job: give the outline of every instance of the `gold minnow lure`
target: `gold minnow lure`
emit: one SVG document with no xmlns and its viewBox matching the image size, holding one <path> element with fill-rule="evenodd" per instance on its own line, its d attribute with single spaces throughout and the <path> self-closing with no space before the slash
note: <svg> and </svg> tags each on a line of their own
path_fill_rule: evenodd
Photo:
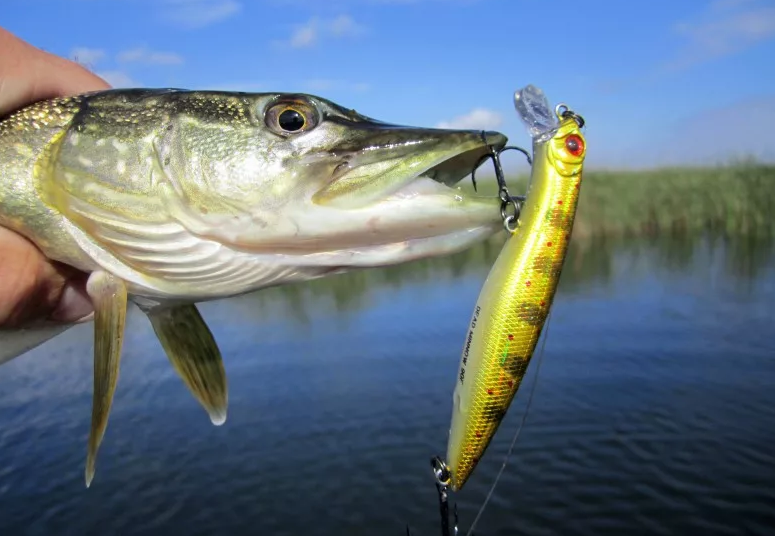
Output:
<svg viewBox="0 0 775 536">
<path fill-rule="evenodd" d="M 533 139 L 533 161 L 528 193 L 518 217 L 504 215 L 504 223 L 510 234 L 486 280 L 477 301 L 463 348 L 457 381 L 453 396 L 453 411 L 449 436 L 446 465 L 450 488 L 456 492 L 463 487 L 494 436 L 522 381 L 550 310 L 563 266 L 574 222 L 581 183 L 586 147 L 582 133 L 583 119 L 562 105 L 557 106 L 553 115 L 543 93 L 532 85 L 515 93 L 515 105 L 522 119 L 528 126 Z"/>
</svg>

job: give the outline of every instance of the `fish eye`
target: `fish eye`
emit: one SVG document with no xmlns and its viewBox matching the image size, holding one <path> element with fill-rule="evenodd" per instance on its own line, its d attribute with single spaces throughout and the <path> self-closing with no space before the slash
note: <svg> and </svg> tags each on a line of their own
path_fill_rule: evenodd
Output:
<svg viewBox="0 0 775 536">
<path fill-rule="evenodd" d="M 291 108 L 287 108 L 278 115 L 278 125 L 284 130 L 288 132 L 292 132 L 300 130 L 306 125 L 306 121 L 303 115 L 298 111 Z"/>
<path fill-rule="evenodd" d="M 571 155 L 575 156 L 579 156 L 583 153 L 584 149 L 584 143 L 582 139 L 576 134 L 572 134 L 566 138 L 565 143 L 565 148 Z"/>
<path fill-rule="evenodd" d="M 275 132 L 282 135 L 289 135 L 299 133 L 310 130 L 317 125 L 318 119 L 315 109 L 310 105 L 301 101 L 293 101 L 289 102 L 280 102 L 273 105 L 268 109 L 265 115 L 266 124 Z"/>
</svg>

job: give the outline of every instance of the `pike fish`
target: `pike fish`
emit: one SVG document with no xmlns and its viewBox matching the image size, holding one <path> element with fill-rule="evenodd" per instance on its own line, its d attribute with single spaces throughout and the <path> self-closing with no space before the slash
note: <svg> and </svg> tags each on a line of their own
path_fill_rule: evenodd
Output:
<svg viewBox="0 0 775 536">
<path fill-rule="evenodd" d="M 88 273 L 87 291 L 94 307 L 93 404 L 85 472 L 86 486 L 90 486 L 118 380 L 127 307 L 132 302 L 146 314 L 172 366 L 216 426 L 226 421 L 228 400 L 227 381 L 221 352 L 195 304 L 363 268 L 378 267 L 457 252 L 494 234 L 500 225 L 496 200 L 470 196 L 454 187 L 492 146 L 503 147 L 507 140 L 500 132 L 486 132 L 486 144 L 480 131 L 419 128 L 382 123 L 318 96 L 305 94 L 196 91 L 173 89 L 115 89 L 38 102 L 0 120 L 0 224 L 28 238 L 49 258 Z M 0 331 L 0 363 L 59 333 L 63 327 L 47 327 L 41 336 Z"/>
<path fill-rule="evenodd" d="M 583 119 L 568 110 L 561 112 L 559 107 L 552 113 L 543 92 L 533 86 L 528 86 L 515 94 L 515 106 L 529 129 L 533 142 L 533 159 L 528 192 L 515 226 L 494 264 L 479 295 L 468 329 L 453 396 L 453 408 L 448 443 L 445 477 L 453 491 L 461 490 L 483 455 L 513 400 L 528 367 L 553 302 L 572 231 L 580 191 L 586 144 L 582 133 Z"/>
</svg>

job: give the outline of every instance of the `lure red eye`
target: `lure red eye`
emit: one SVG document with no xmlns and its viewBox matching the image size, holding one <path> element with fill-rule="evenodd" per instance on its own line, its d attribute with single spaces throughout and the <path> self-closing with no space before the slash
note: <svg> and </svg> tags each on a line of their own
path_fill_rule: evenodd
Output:
<svg viewBox="0 0 775 536">
<path fill-rule="evenodd" d="M 584 150 L 584 143 L 582 139 L 577 135 L 574 134 L 567 137 L 565 141 L 565 146 L 567 150 L 571 155 L 576 156 L 580 156 Z"/>
</svg>

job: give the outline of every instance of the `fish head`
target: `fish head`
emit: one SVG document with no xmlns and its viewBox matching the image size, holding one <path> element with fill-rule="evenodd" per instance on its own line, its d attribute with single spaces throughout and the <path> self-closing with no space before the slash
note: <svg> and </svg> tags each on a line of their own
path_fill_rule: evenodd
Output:
<svg viewBox="0 0 775 536">
<path fill-rule="evenodd" d="M 167 145 L 177 147 L 169 152 L 181 156 L 168 167 L 167 173 L 178 175 L 176 181 L 210 186 L 197 188 L 196 201 L 208 211 L 186 210 L 202 233 L 243 251 L 308 254 L 347 250 L 350 255 L 381 250 L 379 263 L 401 259 L 410 250 L 427 257 L 461 249 L 498 231 L 500 222 L 498 199 L 473 196 L 455 187 L 489 151 L 488 145 L 500 150 L 508 139 L 498 132 L 408 127 L 381 122 L 311 94 L 243 94 L 242 113 L 248 120 L 221 126 L 216 133 L 202 123 L 201 131 L 170 135 Z M 225 137 L 218 156 L 208 154 L 220 137 Z"/>
<path fill-rule="evenodd" d="M 69 128 L 56 134 L 38 163 L 37 196 L 64 221 L 55 225 L 70 236 L 50 241 L 48 256 L 89 272 L 98 266 L 131 282 L 131 294 L 143 292 L 167 296 L 225 296 L 267 285 L 306 279 L 356 267 L 378 267 L 457 252 L 502 230 L 498 197 L 479 197 L 455 187 L 491 150 L 504 148 L 507 138 L 498 132 L 410 127 L 381 122 L 314 95 L 302 94 L 139 89 L 117 89 L 86 95 L 73 102 Z"/>
</svg>

